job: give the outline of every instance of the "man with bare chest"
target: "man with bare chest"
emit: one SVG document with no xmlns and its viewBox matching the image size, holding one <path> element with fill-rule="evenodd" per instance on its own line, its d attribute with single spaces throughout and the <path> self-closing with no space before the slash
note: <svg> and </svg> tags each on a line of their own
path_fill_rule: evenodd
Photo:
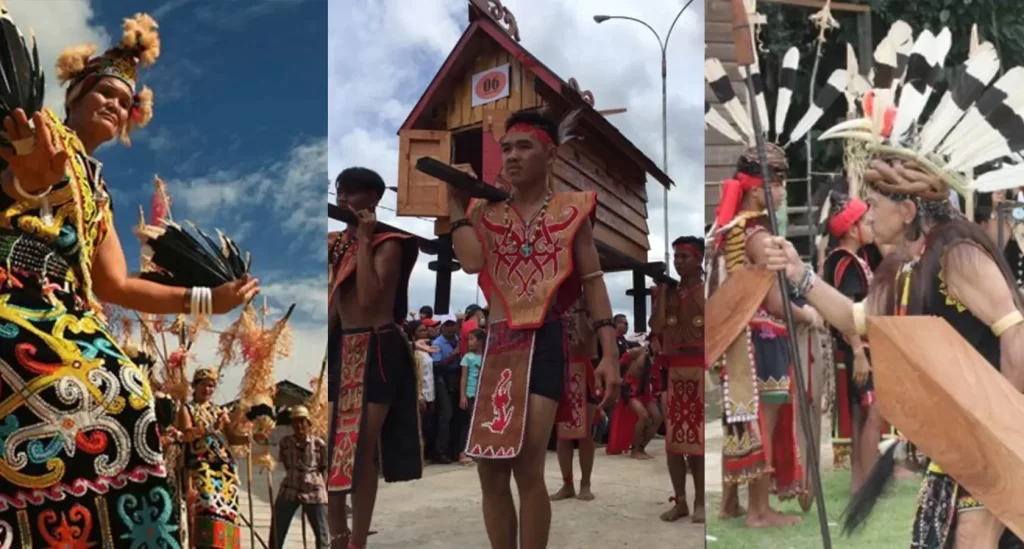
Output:
<svg viewBox="0 0 1024 549">
<path fill-rule="evenodd" d="M 329 398 L 331 402 L 330 459 L 327 483 L 334 548 L 361 549 L 366 545 L 377 492 L 379 471 L 387 483 L 421 478 L 418 384 L 412 353 L 399 325 L 406 316 L 409 278 L 418 253 L 416 241 L 407 234 L 378 230 L 374 210 L 385 191 L 384 181 L 375 172 L 362 168 L 350 168 L 341 172 L 335 181 L 338 206 L 353 211 L 355 219 L 342 233 L 329 233 L 329 344 L 332 358 L 329 373 Z M 345 496 L 353 495 L 353 517 L 351 534 L 345 523 Z"/>
<path fill-rule="evenodd" d="M 503 202 L 471 202 L 457 192 L 450 193 L 451 230 L 456 256 L 466 273 L 477 274 L 492 311 L 466 450 L 467 455 L 478 458 L 484 521 L 492 549 L 547 548 L 551 519 L 551 506 L 544 479 L 546 448 L 557 416 L 583 418 L 586 413 L 586 384 L 578 377 L 568 374 L 570 362 L 566 352 L 566 314 L 582 296 L 591 320 L 590 330 L 602 343 L 604 354 L 594 374 L 594 395 L 603 398 L 602 406 L 607 406 L 617 395 L 620 382 L 611 309 L 593 233 L 596 196 L 593 192 L 555 192 L 550 174 L 556 160 L 558 146 L 571 138 L 571 123 L 558 124 L 539 113 L 527 111 L 514 114 L 507 121 L 502 142 L 502 178 L 513 186 L 510 198 Z M 510 483 L 514 475 L 521 503 L 517 516 Z M 564 121 L 574 120 L 572 112 Z"/>
</svg>

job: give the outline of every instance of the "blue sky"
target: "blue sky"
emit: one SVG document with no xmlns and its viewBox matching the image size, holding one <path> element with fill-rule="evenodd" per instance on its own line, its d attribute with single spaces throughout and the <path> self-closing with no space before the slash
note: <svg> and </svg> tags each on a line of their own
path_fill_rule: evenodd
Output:
<svg viewBox="0 0 1024 549">
<path fill-rule="evenodd" d="M 155 91 L 154 119 L 147 128 L 132 133 L 132 148 L 112 143 L 97 151 L 115 204 L 115 222 L 131 270 L 138 266 L 139 245 L 132 232 L 140 203 L 149 206 L 155 173 L 168 183 L 175 220 L 191 220 L 209 232 L 218 227 L 253 254 L 252 272 L 260 278 L 272 309 L 280 311 L 296 301 L 295 355 L 279 367 L 279 376 L 306 384 L 319 370 L 324 347 L 326 309 L 322 291 L 326 286 L 322 194 L 326 173 L 327 36 L 326 3 L 316 0 L 257 0 L 241 2 L 210 2 L 199 0 L 68 0 L 48 2 L 8 0 L 17 24 L 35 28 L 48 81 L 48 106 L 60 105 L 62 97 L 53 74 L 54 57 L 64 47 L 95 41 L 104 49 L 120 39 L 122 18 L 141 11 L 154 15 L 160 26 L 162 53 L 155 66 L 142 72 L 141 81 Z M 211 335 L 199 351 L 200 360 L 210 360 L 216 337 Z M 62 32 L 46 32 L 49 24 Z M 54 4 L 62 6 L 55 17 Z"/>
<path fill-rule="evenodd" d="M 348 166 L 364 166 L 378 171 L 389 185 L 396 185 L 398 162 L 398 128 L 421 96 L 468 25 L 467 0 L 347 0 L 331 3 L 329 37 L 329 173 L 333 176 Z M 565 80 L 575 76 L 583 89 L 593 91 L 598 109 L 627 108 L 629 112 L 608 117 L 610 121 L 659 166 L 662 159 L 660 49 L 650 31 L 635 23 L 612 21 L 599 25 L 592 20 L 595 14 L 632 16 L 650 23 L 663 37 L 685 0 L 656 0 L 648 2 L 626 2 L 619 0 L 506 0 L 502 4 L 512 11 L 518 23 L 523 46 Z M 703 2 L 694 2 L 679 20 L 668 43 L 669 175 L 677 182 L 668 199 L 670 241 L 679 236 L 703 233 L 703 136 L 702 111 L 705 83 L 692 75 L 703 73 Z M 648 184 L 651 260 L 663 258 L 665 204 L 661 186 L 651 180 Z M 426 267 L 433 257 L 422 255 L 410 282 L 410 307 L 433 303 L 435 274 Z M 420 235 L 433 236 L 432 224 L 417 218 L 395 218 L 396 194 L 386 195 L 378 218 Z M 632 316 L 632 299 L 624 294 L 632 284 L 629 272 L 605 276 L 614 310 Z M 451 308 L 458 311 L 477 300 L 475 277 L 456 272 L 453 276 Z M 339 224 L 330 223 L 331 230 L 340 230 Z"/>
</svg>

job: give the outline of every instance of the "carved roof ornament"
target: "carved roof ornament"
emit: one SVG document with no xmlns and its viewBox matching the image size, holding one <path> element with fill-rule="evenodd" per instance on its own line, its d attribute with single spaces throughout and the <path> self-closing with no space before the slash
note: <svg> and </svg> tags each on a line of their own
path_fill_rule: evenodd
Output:
<svg viewBox="0 0 1024 549">
<path fill-rule="evenodd" d="M 594 107 L 595 103 L 595 98 L 593 93 L 589 90 L 582 90 L 578 82 L 575 78 L 570 78 L 567 82 L 568 87 L 576 92 L 581 95 L 584 101 L 592 107 Z"/>
<path fill-rule="evenodd" d="M 471 0 L 472 3 L 485 12 L 496 22 L 500 25 L 504 26 L 507 33 L 517 42 L 521 42 L 518 26 L 515 17 L 509 9 L 502 4 L 501 0 Z"/>
</svg>

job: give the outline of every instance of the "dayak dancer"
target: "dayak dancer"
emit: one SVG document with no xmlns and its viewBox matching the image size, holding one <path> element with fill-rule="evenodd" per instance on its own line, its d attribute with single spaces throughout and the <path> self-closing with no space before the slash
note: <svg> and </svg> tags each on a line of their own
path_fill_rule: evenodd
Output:
<svg viewBox="0 0 1024 549">
<path fill-rule="evenodd" d="M 484 522 L 493 549 L 515 549 L 520 534 L 522 547 L 540 549 L 547 546 L 551 517 L 550 500 L 543 480 L 546 450 L 559 406 L 568 391 L 572 396 L 573 412 L 585 418 L 581 384 L 567 386 L 567 354 L 564 345 L 566 311 L 583 295 L 604 354 L 595 372 L 595 392 L 608 404 L 617 396 L 619 381 L 615 336 L 610 304 L 594 239 L 592 221 L 597 201 L 593 192 L 554 192 L 550 171 L 556 159 L 558 143 L 566 141 L 576 114 L 570 114 L 560 127 L 541 114 L 523 111 L 509 117 L 501 144 L 503 154 L 502 177 L 512 185 L 512 195 L 504 204 L 473 200 L 467 212 L 465 195 L 450 187 L 453 242 L 458 259 L 466 273 L 480 273 L 479 283 L 491 306 L 488 337 L 466 452 L 480 460 L 478 468 L 482 486 Z M 522 502 L 518 521 L 509 481 L 514 473 Z"/>
<path fill-rule="evenodd" d="M 848 338 L 832 327 L 833 351 L 836 370 L 834 428 L 832 440 L 835 464 L 841 464 L 849 457 L 851 469 L 851 493 L 856 492 L 864 482 L 875 461 L 883 423 L 873 407 L 874 394 L 868 345 L 862 337 Z M 866 217 L 868 206 L 862 200 L 849 197 L 837 189 L 828 191 L 821 209 L 828 216 L 821 225 L 828 238 L 827 253 L 822 270 L 824 280 L 855 302 L 865 299 L 872 278 L 872 271 L 867 260 L 864 247 L 874 242 L 871 226 Z M 845 189 L 845 179 L 839 179 L 838 186 Z"/>
<path fill-rule="evenodd" d="M 655 373 L 649 345 L 635 345 L 624 352 L 620 358 L 620 366 L 623 372 L 623 378 L 620 401 L 616 403 L 612 414 L 608 444 L 606 450 L 607 455 L 617 455 L 629 451 L 631 459 L 650 460 L 654 458 L 646 453 L 646 448 L 662 425 L 663 417 L 657 403 L 660 396 L 655 387 L 657 379 Z"/>
<path fill-rule="evenodd" d="M 658 353 L 657 361 L 662 378 L 662 398 L 666 428 L 666 445 L 667 463 L 674 491 L 674 507 L 660 516 L 663 521 L 672 522 L 689 515 L 685 489 L 688 464 L 694 480 L 695 494 L 692 522 L 701 523 L 705 521 L 704 480 L 704 381 L 706 372 L 704 350 L 704 308 L 705 300 L 703 266 L 705 242 L 701 237 L 682 237 L 674 240 L 674 267 L 681 280 L 678 287 L 671 288 L 664 284 L 659 285 L 655 294 L 654 314 L 650 322 L 652 337 L 656 337 Z"/>
<path fill-rule="evenodd" d="M 563 476 L 563 486 L 551 498 L 552 502 L 572 498 L 590 502 L 595 496 L 591 491 L 591 481 L 596 449 L 595 443 L 591 435 L 591 427 L 596 416 L 598 400 L 594 391 L 594 358 L 597 354 L 596 339 L 590 327 L 589 318 L 581 298 L 565 315 L 568 358 L 568 379 L 566 383 L 566 391 L 559 405 L 556 448 L 560 469 Z M 581 479 L 579 493 L 575 489 L 573 467 L 574 443 L 578 444 L 580 457 Z"/>
<path fill-rule="evenodd" d="M 867 217 L 876 241 L 892 250 L 876 271 L 866 298 L 858 303 L 817 278 L 813 269 L 803 264 L 790 243 L 778 238 L 763 241 L 766 266 L 785 272 L 798 296 L 804 296 L 829 322 L 850 339 L 867 334 L 867 316 L 940 316 L 1019 391 L 1024 389 L 1024 309 L 1012 275 L 1001 253 L 981 227 L 965 219 L 950 202 L 950 190 L 992 192 L 1014 187 L 1020 182 L 1020 169 L 1006 164 L 967 183 L 961 171 L 970 171 L 1009 152 L 1007 135 L 1019 140 L 1019 112 L 1004 100 L 1021 68 L 1011 69 L 985 92 L 999 71 L 999 60 L 992 44 L 973 44 L 961 75 L 968 88 L 954 85 L 928 120 L 917 123 L 931 91 L 932 63 L 942 66 L 951 38 L 947 28 L 937 36 L 923 30 L 910 58 L 898 108 L 893 106 L 896 49 L 888 38 L 879 45 L 874 57 L 893 66 L 875 70 L 872 90 L 862 99 L 864 118 L 845 122 L 823 133 L 819 139 L 843 138 L 857 145 L 860 152 L 852 158 L 862 173 L 866 191 Z M 943 471 L 941 464 L 932 462 L 925 476 L 912 533 L 912 549 L 993 549 L 1013 537 L 981 501 Z M 875 497 L 882 493 L 886 479 L 875 479 L 874 471 L 866 489 Z M 875 470 L 892 469 L 894 452 L 889 450 Z M 929 422 L 934 410 L 920 409 L 919 422 Z M 1005 114 L 984 117 L 979 110 Z M 863 521 L 867 512 L 859 512 L 854 521 Z M 944 444 L 955 445 L 956 433 Z M 923 58 L 937 50 L 930 62 Z M 847 522 L 847 531 L 857 526 Z"/>
<path fill-rule="evenodd" d="M 788 343 L 788 331 L 783 321 L 781 290 L 775 284 L 750 322 L 748 330 L 727 350 L 721 374 L 724 389 L 725 423 L 723 457 L 723 479 L 725 487 L 720 515 L 726 519 L 742 514 L 738 499 L 738 484 L 750 483 L 747 525 L 753 527 L 789 525 L 799 522 L 799 518 L 776 513 L 768 503 L 772 489 L 782 499 L 799 496 L 803 489 L 797 449 L 793 400 L 796 387 L 791 384 L 792 366 Z M 764 242 L 770 237 L 757 152 L 752 148 L 745 151 L 738 162 L 736 179 L 724 181 L 722 199 L 716 220 L 718 228 L 710 283 L 712 293 L 719 287 L 728 273 L 747 264 L 762 265 Z M 780 204 L 788 164 L 784 150 L 769 143 L 768 156 L 771 169 L 773 199 Z M 801 324 L 815 325 L 819 319 L 812 309 L 792 304 L 793 318 Z"/>
<path fill-rule="evenodd" d="M 416 241 L 410 235 L 392 232 L 378 232 L 374 210 L 385 191 L 385 184 L 377 173 L 363 168 L 349 168 L 339 174 L 335 182 L 338 206 L 352 210 L 357 220 L 343 232 L 330 234 L 328 244 L 331 273 L 329 307 L 329 345 L 339 348 L 329 376 L 329 398 L 333 410 L 330 437 L 328 483 L 331 530 L 335 540 L 349 539 L 345 514 L 345 496 L 351 493 L 353 502 L 351 539 L 346 542 L 349 548 L 362 549 L 366 544 L 376 498 L 380 471 L 386 482 L 415 480 L 422 476 L 421 442 L 419 416 L 419 384 L 410 346 L 400 325 L 407 315 L 408 283 L 418 252 Z"/>
<path fill-rule="evenodd" d="M 794 397 L 805 398 L 805 389 L 791 386 L 792 360 L 780 289 L 775 283 L 745 330 L 728 348 L 721 360 L 724 413 L 723 481 L 725 485 L 720 517 L 733 518 L 743 513 L 738 501 L 738 484 L 750 482 L 750 509 L 745 523 L 751 527 L 786 525 L 798 522 L 800 518 L 784 516 L 771 509 L 768 496 L 772 490 L 782 499 L 804 494 L 796 439 Z M 759 92 L 750 100 L 758 102 L 762 136 L 755 135 L 753 122 L 744 110 L 719 59 L 705 60 L 705 76 L 713 93 L 742 132 L 742 136 L 713 109 L 706 112 L 705 121 L 722 135 L 747 146 L 739 159 L 735 177 L 723 183 L 721 200 L 710 237 L 713 241 L 711 276 L 707 284 L 711 292 L 717 291 L 730 274 L 751 265 L 764 264 L 764 242 L 770 237 L 763 178 L 768 178 L 774 204 L 781 205 L 789 165 L 784 148 L 768 141 L 771 130 L 762 77 L 755 71 L 750 76 Z M 841 95 L 849 80 L 844 70 L 834 71 L 807 111 L 788 134 L 787 143 L 797 142 L 813 127 L 827 108 Z M 791 100 L 793 78 L 783 77 L 778 92 L 773 122 L 776 141 L 786 137 L 785 125 Z M 812 309 L 791 304 L 794 321 L 814 327 L 820 320 Z M 795 75 L 799 62 L 799 50 L 794 46 L 783 56 L 783 76 Z M 765 141 L 770 173 L 763 174 L 755 144 L 759 138 Z"/>
<path fill-rule="evenodd" d="M 159 436 L 153 396 L 147 376 L 114 341 L 103 318 L 101 302 L 152 314 L 225 313 L 255 297 L 257 281 L 244 278 L 212 289 L 173 287 L 129 276 L 100 162 L 93 156 L 102 145 L 118 138 L 127 143 L 129 133 L 152 118 L 152 91 L 138 88 L 139 66 L 155 63 L 161 49 L 154 19 L 142 13 L 124 21 L 122 42 L 97 57 L 95 45 L 67 48 L 57 59 L 57 78 L 67 86 L 62 116 L 42 107 L 42 75 L 32 50 L 28 50 L 5 9 L 1 8 L 0 39 L 5 46 L 0 65 L 7 76 L 0 101 L 4 132 L 0 140 L 0 157 L 4 159 L 0 197 L 0 326 L 0 377 L 3 387 L 3 449 L 0 459 L 0 547 L 126 547 L 142 543 L 173 549 L 181 547 Z"/>
</svg>

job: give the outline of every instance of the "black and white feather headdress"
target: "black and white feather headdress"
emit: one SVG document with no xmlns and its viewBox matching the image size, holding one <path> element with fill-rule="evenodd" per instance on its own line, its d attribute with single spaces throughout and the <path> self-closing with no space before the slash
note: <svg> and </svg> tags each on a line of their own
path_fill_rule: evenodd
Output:
<svg viewBox="0 0 1024 549">
<path fill-rule="evenodd" d="M 875 50 L 869 91 L 861 100 L 859 118 L 841 123 L 823 133 L 818 139 L 844 139 L 862 143 L 869 155 L 882 155 L 910 160 L 962 195 L 974 192 L 993 192 L 1019 186 L 1024 174 L 1024 165 L 1007 162 L 973 180 L 970 175 L 977 168 L 1014 155 L 1024 147 L 1024 67 L 1013 67 L 998 78 L 1000 60 L 993 44 L 979 41 L 976 25 L 972 31 L 968 57 L 956 71 L 938 105 L 927 117 L 923 115 L 952 44 L 952 34 L 945 28 L 936 34 L 924 29 L 913 43 L 903 71 L 900 60 L 912 29 L 900 20 Z"/>
<path fill-rule="evenodd" d="M 782 65 L 774 114 L 770 124 L 765 92 L 764 80 L 760 72 L 759 63 L 753 66 L 750 71 L 753 80 L 761 130 L 768 142 L 774 135 L 774 142 L 785 148 L 804 137 L 819 120 L 827 109 L 844 93 L 848 86 L 848 70 L 838 69 L 831 74 L 826 84 L 819 92 L 806 112 L 787 134 L 785 130 L 797 77 L 799 71 L 800 53 L 796 47 L 791 47 L 784 55 Z M 757 143 L 752 120 L 734 90 L 728 74 L 721 61 L 715 58 L 707 58 L 705 62 L 705 78 L 713 94 L 739 130 L 738 133 L 709 103 L 705 103 L 705 127 L 710 126 L 726 138 L 749 147 Z M 738 67 L 740 76 L 746 78 L 748 70 L 744 67 Z"/>
</svg>

